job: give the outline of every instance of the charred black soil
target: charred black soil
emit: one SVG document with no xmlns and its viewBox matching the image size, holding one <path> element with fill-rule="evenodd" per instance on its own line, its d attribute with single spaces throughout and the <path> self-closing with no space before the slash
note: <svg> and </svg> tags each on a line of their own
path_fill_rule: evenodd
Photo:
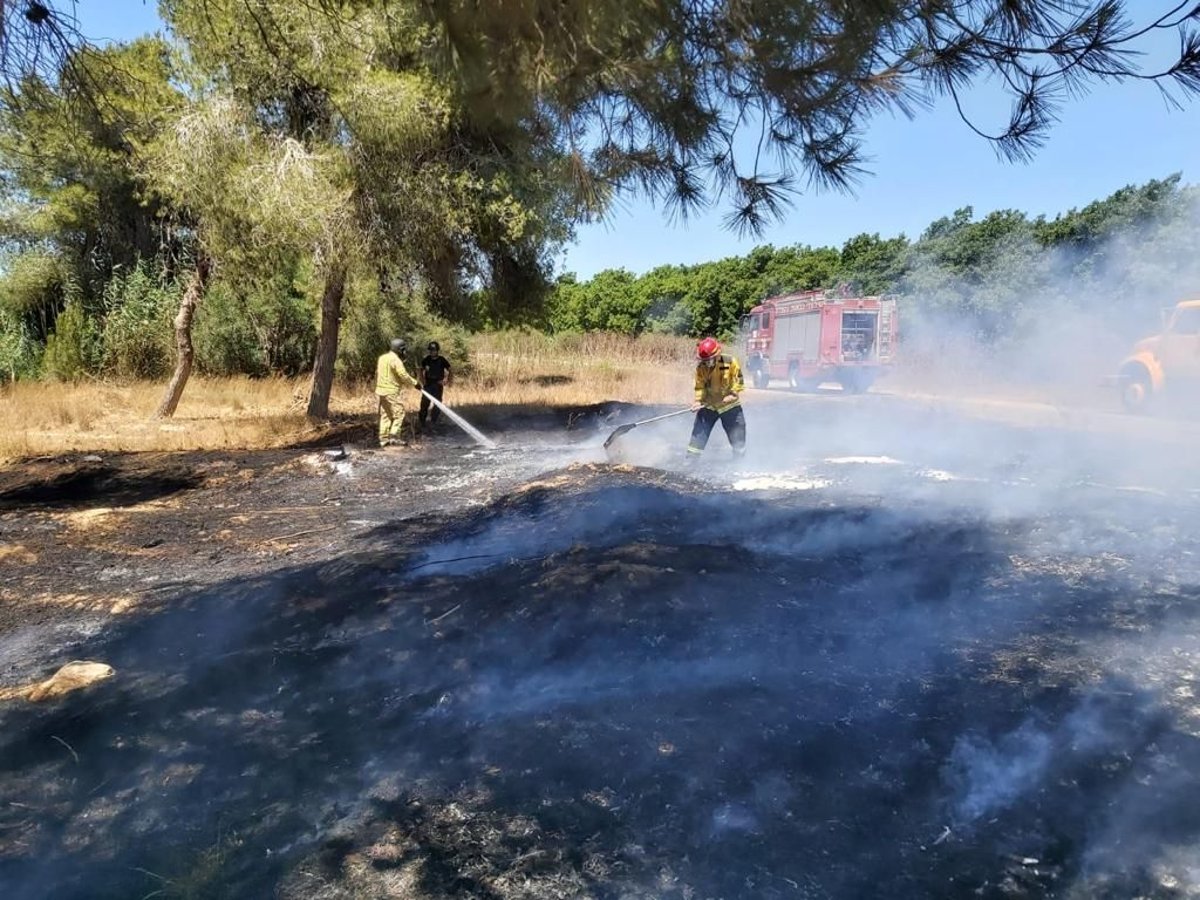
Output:
<svg viewBox="0 0 1200 900">
<path fill-rule="evenodd" d="M 787 469 L 770 459 L 734 471 L 709 462 L 692 472 L 592 463 L 596 442 L 527 431 L 519 453 L 482 455 L 446 438 L 407 455 L 290 453 L 189 459 L 194 485 L 134 501 L 100 546 L 72 544 L 58 560 L 108 553 L 132 572 L 112 579 L 125 589 L 152 573 L 170 582 L 131 614 L 109 618 L 71 647 L 28 650 L 32 595 L 61 575 L 39 571 L 54 540 L 116 503 L 15 508 L 0 521 L 38 556 L 1 645 L 9 681 L 74 657 L 107 661 L 116 677 L 50 705 L 0 704 L 0 885 L 17 897 L 858 897 L 1179 897 L 1198 890 L 1200 709 L 1193 692 L 1200 633 L 1195 495 L 1105 488 L 1090 472 L 1066 484 L 1060 459 L 1020 433 L 936 448 L 917 461 L 908 418 L 886 435 L 871 413 L 836 436 L 836 445 L 890 445 L 898 457 L 834 457 L 813 438 Z M 128 478 L 180 464 L 166 460 L 106 463 Z M 239 516 L 243 543 L 215 536 Z M 270 511 L 314 505 L 311 520 Z M 59 610 L 43 635 L 67 621 Z"/>
</svg>

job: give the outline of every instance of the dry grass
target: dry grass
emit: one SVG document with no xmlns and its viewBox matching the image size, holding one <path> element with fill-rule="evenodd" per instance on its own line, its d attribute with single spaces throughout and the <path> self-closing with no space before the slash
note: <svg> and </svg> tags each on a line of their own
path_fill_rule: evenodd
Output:
<svg viewBox="0 0 1200 900">
<path fill-rule="evenodd" d="M 538 334 L 505 333 L 477 337 L 472 348 L 473 371 L 455 387 L 454 403 L 465 405 L 499 404 L 524 406 L 583 405 L 610 400 L 633 402 L 690 402 L 694 342 L 685 338 L 646 336 L 636 339 L 610 334 L 563 335 L 551 338 Z"/>
<path fill-rule="evenodd" d="M 313 424 L 304 416 L 308 379 L 195 378 L 190 381 L 175 417 L 161 422 L 151 418 L 166 385 L 159 383 L 82 383 L 24 382 L 0 388 L 0 460 L 79 451 L 158 451 L 273 447 L 320 435 L 323 426 Z M 509 405 L 522 406 L 583 405 L 609 400 L 636 402 L 687 402 L 689 398 L 692 344 L 688 339 L 645 337 L 637 340 L 615 335 L 568 335 L 551 338 L 534 334 L 509 333 L 477 337 L 472 346 L 472 372 L 456 380 L 446 398 L 453 405 Z M 335 414 L 375 417 L 376 402 L 369 385 L 336 385 L 332 405 Z"/>
<path fill-rule="evenodd" d="M 86 450 L 181 450 L 271 446 L 291 440 L 313 429 L 303 414 L 304 383 L 290 380 L 212 379 L 192 378 L 175 419 L 158 421 L 151 418 L 166 385 L 157 383 L 83 383 L 23 382 L 0 389 L 0 414 L 7 425 L 0 437 L 0 458 L 7 459 Z"/>
</svg>

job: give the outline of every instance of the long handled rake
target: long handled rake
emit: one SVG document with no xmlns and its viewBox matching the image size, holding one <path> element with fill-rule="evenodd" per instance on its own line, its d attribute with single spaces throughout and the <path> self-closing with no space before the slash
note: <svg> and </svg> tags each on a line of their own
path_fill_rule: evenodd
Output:
<svg viewBox="0 0 1200 900">
<path fill-rule="evenodd" d="M 688 407 L 644 420 L 625 424 L 620 426 L 611 433 L 605 441 L 603 445 L 606 450 L 621 436 L 638 427 L 689 413 L 693 411 L 691 407 Z"/>
</svg>

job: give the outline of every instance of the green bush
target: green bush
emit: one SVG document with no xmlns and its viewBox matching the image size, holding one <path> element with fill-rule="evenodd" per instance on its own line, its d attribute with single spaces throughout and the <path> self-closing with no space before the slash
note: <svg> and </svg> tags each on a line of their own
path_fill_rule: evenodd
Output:
<svg viewBox="0 0 1200 900">
<path fill-rule="evenodd" d="M 250 317 L 268 370 L 275 374 L 294 376 L 312 368 L 317 342 L 317 331 L 314 304 L 292 286 L 287 290 L 276 293 L 257 303 L 253 294 L 249 306 Z"/>
<path fill-rule="evenodd" d="M 0 308 L 0 382 L 37 378 L 41 366 L 44 347 L 41 343 L 34 339 L 27 326 L 5 309 Z"/>
<path fill-rule="evenodd" d="M 0 308 L 10 326 L 20 326 L 30 339 L 40 343 L 44 342 L 55 326 L 56 319 L 66 306 L 68 300 L 78 293 L 76 280 L 67 262 L 58 254 L 42 249 L 33 249 L 17 253 L 2 260 L 4 273 L 0 280 Z"/>
<path fill-rule="evenodd" d="M 243 314 L 245 299 L 225 283 L 216 283 L 210 287 L 196 315 L 193 336 L 198 371 L 204 374 L 219 376 L 242 374 L 258 377 L 267 374 L 268 368 L 256 334 L 247 316 Z"/>
<path fill-rule="evenodd" d="M 125 377 L 154 379 L 166 376 L 174 366 L 173 318 L 178 308 L 180 287 L 174 282 L 164 282 L 149 271 L 146 264 L 140 263 L 126 274 L 116 274 L 104 288 L 104 301 L 106 312 L 103 335 L 105 372 Z"/>
<path fill-rule="evenodd" d="M 282 272 L 265 283 L 228 279 L 213 284 L 198 312 L 194 335 L 199 369 L 206 374 L 219 375 L 245 374 L 257 377 L 272 374 L 293 376 L 310 369 L 314 357 L 317 334 L 313 302 L 306 296 L 305 287 L 294 272 Z"/>
<path fill-rule="evenodd" d="M 102 350 L 100 332 L 96 325 L 86 314 L 80 301 L 71 300 L 56 319 L 53 332 L 48 336 L 41 370 L 48 377 L 63 381 L 76 381 L 97 371 L 102 357 Z"/>
<path fill-rule="evenodd" d="M 678 336 L 693 334 L 692 312 L 682 299 L 651 308 L 648 312 L 648 331 L 655 334 Z"/>
<path fill-rule="evenodd" d="M 376 278 L 362 277 L 348 281 L 344 307 L 348 312 L 344 315 L 339 343 L 338 375 L 349 380 L 366 380 L 374 377 L 376 362 L 380 354 L 386 352 L 391 338 L 400 337 L 407 341 L 409 349 L 408 357 L 405 361 L 411 372 L 425 353 L 424 347 L 431 339 L 439 342 L 442 354 L 450 360 L 457 374 L 466 374 L 470 367 L 467 332 L 460 326 L 451 326 L 429 312 L 418 296 L 380 293 Z"/>
</svg>

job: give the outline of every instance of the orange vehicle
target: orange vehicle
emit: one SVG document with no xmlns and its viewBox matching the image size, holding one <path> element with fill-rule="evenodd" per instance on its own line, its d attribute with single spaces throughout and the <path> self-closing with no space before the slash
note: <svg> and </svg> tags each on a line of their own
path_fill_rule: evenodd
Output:
<svg viewBox="0 0 1200 900">
<path fill-rule="evenodd" d="M 1132 354 L 1122 362 L 1117 379 L 1117 384 L 1124 407 L 1131 412 L 1146 412 L 1154 402 L 1168 391 L 1176 391 L 1188 385 L 1200 384 L 1200 298 L 1192 298 L 1178 303 L 1174 308 L 1163 311 L 1163 328 L 1160 334 L 1142 339 L 1136 343 Z"/>
<path fill-rule="evenodd" d="M 769 298 L 753 308 L 742 320 L 745 367 L 755 387 L 766 388 L 772 380 L 785 380 L 794 390 L 815 390 L 822 382 L 838 382 L 846 392 L 858 393 L 867 390 L 879 376 L 890 368 L 898 335 L 896 298 L 880 296 L 836 297 L 821 291 L 806 291 Z"/>
</svg>

